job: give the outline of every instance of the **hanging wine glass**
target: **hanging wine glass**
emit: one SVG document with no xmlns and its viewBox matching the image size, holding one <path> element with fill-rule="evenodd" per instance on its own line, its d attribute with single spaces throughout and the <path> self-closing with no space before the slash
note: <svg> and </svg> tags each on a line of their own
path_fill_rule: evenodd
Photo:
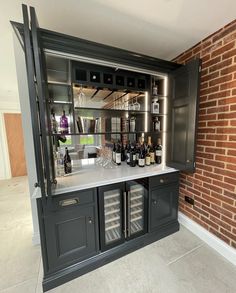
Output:
<svg viewBox="0 0 236 293">
<path fill-rule="evenodd" d="M 135 110 L 135 107 L 133 102 L 133 98 L 132 97 L 132 102 L 133 103 L 129 104 L 129 110 Z"/>
<path fill-rule="evenodd" d="M 137 99 L 137 95 L 136 98 L 136 100 L 134 104 L 134 110 L 135 110 L 139 111 L 140 109 L 140 103 L 138 103 Z"/>
<path fill-rule="evenodd" d="M 77 101 L 76 106 L 79 107 L 83 107 L 85 103 L 86 99 L 86 97 L 83 91 L 83 88 L 81 84 L 79 91 L 77 95 Z"/>
</svg>

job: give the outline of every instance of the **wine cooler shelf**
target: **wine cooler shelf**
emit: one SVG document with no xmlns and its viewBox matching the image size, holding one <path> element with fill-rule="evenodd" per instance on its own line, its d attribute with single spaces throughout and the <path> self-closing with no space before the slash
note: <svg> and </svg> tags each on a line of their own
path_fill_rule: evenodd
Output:
<svg viewBox="0 0 236 293">
<path fill-rule="evenodd" d="M 118 228 L 108 231 L 106 231 L 105 236 L 106 243 L 108 243 L 112 242 L 121 238 L 121 235 L 120 228 Z"/>
</svg>

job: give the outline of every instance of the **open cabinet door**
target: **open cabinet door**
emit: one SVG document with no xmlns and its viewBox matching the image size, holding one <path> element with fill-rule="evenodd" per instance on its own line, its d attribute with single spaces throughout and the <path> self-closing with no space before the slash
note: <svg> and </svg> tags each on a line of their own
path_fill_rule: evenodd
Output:
<svg viewBox="0 0 236 293">
<path fill-rule="evenodd" d="M 32 42 L 34 59 L 36 80 L 37 92 L 38 96 L 39 114 L 41 129 L 42 149 L 44 162 L 44 166 L 46 182 L 46 186 L 47 194 L 51 196 L 51 186 L 55 181 L 54 159 L 53 154 L 53 147 L 51 133 L 51 124 L 50 120 L 48 91 L 45 55 L 43 49 L 41 40 L 39 27 L 34 7 L 30 7 L 31 29 Z"/>
<path fill-rule="evenodd" d="M 200 59 L 196 59 L 177 69 L 170 74 L 170 88 L 169 113 L 170 113 L 168 123 L 168 135 L 167 165 L 174 168 L 184 171 L 194 171 L 195 167 L 195 151 L 196 129 L 198 107 L 199 85 Z"/>
<path fill-rule="evenodd" d="M 31 121 L 28 122 L 32 124 L 33 136 L 35 156 L 36 169 L 37 173 L 37 182 L 35 183 L 35 187 L 40 187 L 41 191 L 42 197 L 46 197 L 44 166 L 43 159 L 41 134 L 41 128 L 39 116 L 39 111 L 37 94 L 35 80 L 35 71 L 33 55 L 32 49 L 31 38 L 31 33 L 29 27 L 29 18 L 27 9 L 27 5 L 22 5 L 23 21 L 23 26 L 24 32 L 23 36 L 25 56 L 27 74 L 28 86 L 30 101 Z"/>
</svg>

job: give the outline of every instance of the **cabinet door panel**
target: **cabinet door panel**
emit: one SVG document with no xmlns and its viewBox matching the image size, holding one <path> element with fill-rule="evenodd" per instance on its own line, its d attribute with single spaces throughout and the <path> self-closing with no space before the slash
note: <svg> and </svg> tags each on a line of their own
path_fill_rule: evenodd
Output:
<svg viewBox="0 0 236 293">
<path fill-rule="evenodd" d="M 168 136 L 168 140 L 170 147 L 167 152 L 167 165 L 181 170 L 193 171 L 195 168 L 195 146 L 196 130 L 198 106 L 199 84 L 199 76 L 200 60 L 194 60 L 174 71 L 170 76 L 170 90 L 171 94 L 169 106 Z"/>
<path fill-rule="evenodd" d="M 48 256 L 49 270 L 53 271 L 60 268 L 79 261 L 86 258 L 95 253 L 96 253 L 97 249 L 95 233 L 95 226 L 96 220 L 95 215 L 94 206 L 82 207 L 76 207 L 63 211 L 53 213 L 49 216 L 45 217 L 45 228 L 47 248 Z"/>
<path fill-rule="evenodd" d="M 164 187 L 160 187 L 155 189 L 152 189 L 150 192 L 151 197 L 150 208 L 150 230 L 152 231 L 161 226 L 177 219 L 178 209 L 178 183 L 176 183 Z"/>
</svg>

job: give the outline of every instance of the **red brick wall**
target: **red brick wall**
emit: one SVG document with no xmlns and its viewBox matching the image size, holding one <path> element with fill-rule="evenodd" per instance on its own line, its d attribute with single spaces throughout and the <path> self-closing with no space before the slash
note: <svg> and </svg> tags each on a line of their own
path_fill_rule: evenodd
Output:
<svg viewBox="0 0 236 293">
<path fill-rule="evenodd" d="M 173 60 L 179 63 L 184 63 L 197 56 L 202 59 L 202 66 L 200 90 L 199 120 L 197 128 L 198 133 L 197 138 L 196 171 L 193 175 L 181 174 L 180 194 L 180 211 L 217 236 L 228 244 L 236 248 L 236 20 L 214 33 Z M 194 207 L 184 201 L 184 195 L 188 195 L 196 200 Z"/>
</svg>

